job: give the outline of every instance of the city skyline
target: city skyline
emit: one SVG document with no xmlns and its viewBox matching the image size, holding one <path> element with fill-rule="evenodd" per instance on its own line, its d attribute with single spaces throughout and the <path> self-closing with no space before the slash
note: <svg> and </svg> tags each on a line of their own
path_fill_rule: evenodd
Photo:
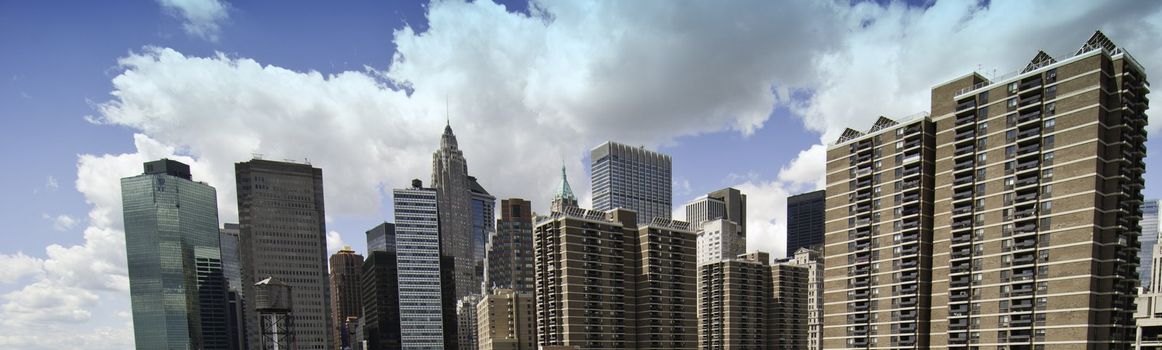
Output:
<svg viewBox="0 0 1162 350">
<path fill-rule="evenodd" d="M 576 3 L 500 1 L 373 4 L 355 2 L 340 8 L 318 4 L 260 4 L 218 0 L 159 2 L 70 5 L 0 2 L 0 64 L 0 156 L 17 170 L 0 174 L 0 188 L 8 195 L 0 218 L 8 222 L 0 262 L 0 348 L 42 349 L 66 347 L 52 334 L 69 333 L 99 349 L 122 349 L 132 345 L 129 279 L 119 178 L 139 176 L 141 163 L 167 158 L 189 164 L 196 179 L 217 189 L 218 225 L 239 222 L 233 164 L 255 158 L 308 164 L 327 173 L 322 255 L 330 255 L 346 244 L 366 255 L 365 230 L 395 218 L 390 189 L 406 188 L 411 178 L 430 179 L 431 155 L 445 125 L 451 123 L 480 186 L 498 198 L 525 198 L 544 216 L 565 169 L 581 208 L 593 208 L 588 150 L 608 140 L 665 154 L 673 159 L 671 208 L 674 219 L 683 219 L 682 205 L 712 190 L 733 186 L 748 196 L 747 248 L 785 257 L 786 196 L 822 189 L 824 151 L 846 126 L 870 126 L 879 115 L 898 116 L 929 110 L 929 89 L 972 70 L 992 79 L 1022 66 L 1040 49 L 1059 59 L 1076 49 L 1078 40 L 1099 29 L 1145 64 L 1147 76 L 1162 59 L 1162 5 L 1150 2 L 1005 3 L 893 2 L 675 4 L 662 2 Z M 1162 198 L 1162 187 L 1150 184 L 1162 163 L 1147 156 L 1145 198 Z M 673 13 L 670 23 L 640 13 Z M 1146 126 L 1152 134 L 1162 129 L 1158 122 Z M 1149 140 L 1147 146 L 1158 150 L 1162 141 Z"/>
</svg>

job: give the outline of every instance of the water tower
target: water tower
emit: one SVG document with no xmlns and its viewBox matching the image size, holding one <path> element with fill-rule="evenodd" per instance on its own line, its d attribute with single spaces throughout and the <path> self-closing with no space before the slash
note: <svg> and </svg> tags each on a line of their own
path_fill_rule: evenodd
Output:
<svg viewBox="0 0 1162 350">
<path fill-rule="evenodd" d="M 255 284 L 255 292 L 256 296 L 255 305 L 259 319 L 260 345 L 260 350 L 297 350 L 294 331 L 294 319 L 292 307 L 292 298 L 290 286 L 271 277 L 269 277 Z"/>
</svg>

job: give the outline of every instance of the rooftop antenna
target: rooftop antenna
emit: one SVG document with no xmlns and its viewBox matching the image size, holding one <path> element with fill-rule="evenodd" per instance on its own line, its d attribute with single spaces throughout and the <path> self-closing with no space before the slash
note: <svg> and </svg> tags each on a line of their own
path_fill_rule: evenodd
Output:
<svg viewBox="0 0 1162 350">
<path fill-rule="evenodd" d="M 450 113 L 449 102 L 449 98 L 446 94 L 446 120 L 447 126 L 451 127 L 450 126 Z"/>
</svg>

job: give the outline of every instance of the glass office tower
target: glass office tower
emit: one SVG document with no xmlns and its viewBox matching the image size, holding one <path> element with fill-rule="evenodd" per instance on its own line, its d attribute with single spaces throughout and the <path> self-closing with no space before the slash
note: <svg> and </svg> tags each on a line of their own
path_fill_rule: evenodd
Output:
<svg viewBox="0 0 1162 350">
<path fill-rule="evenodd" d="M 144 164 L 144 174 L 121 179 L 128 267 L 136 349 L 226 349 L 228 345 L 226 288 L 222 270 L 215 189 L 207 184 L 192 181 L 188 165 L 172 160 L 165 159 Z"/>
</svg>

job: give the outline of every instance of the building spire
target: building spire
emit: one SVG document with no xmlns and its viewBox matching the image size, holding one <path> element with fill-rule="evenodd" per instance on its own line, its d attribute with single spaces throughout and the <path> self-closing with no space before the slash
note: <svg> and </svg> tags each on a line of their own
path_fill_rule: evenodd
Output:
<svg viewBox="0 0 1162 350">
<path fill-rule="evenodd" d="M 550 212 L 563 212 L 566 207 L 576 207 L 578 204 L 577 200 L 568 182 L 566 168 L 563 160 L 562 159 L 561 178 L 559 186 L 555 190 L 554 196 L 550 205 Z"/>
</svg>

